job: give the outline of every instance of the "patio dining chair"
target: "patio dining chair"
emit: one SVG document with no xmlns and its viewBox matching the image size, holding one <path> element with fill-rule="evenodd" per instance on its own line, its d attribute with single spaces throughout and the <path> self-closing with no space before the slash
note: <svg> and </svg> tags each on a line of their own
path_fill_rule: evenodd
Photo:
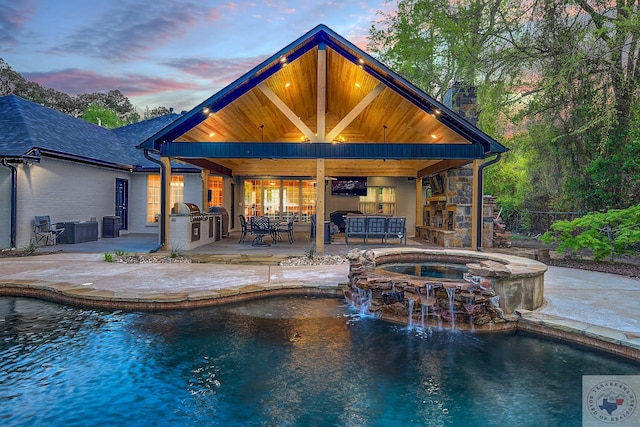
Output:
<svg viewBox="0 0 640 427">
<path fill-rule="evenodd" d="M 51 223 L 50 216 L 35 216 L 34 221 L 34 227 L 35 245 L 56 245 L 59 235 L 63 233 L 65 229 L 63 227 L 61 228 L 52 227 Z"/>
<path fill-rule="evenodd" d="M 273 230 L 270 223 L 270 218 L 262 216 L 256 217 L 255 216 L 250 218 L 250 223 L 251 227 L 250 229 L 251 233 L 255 236 L 252 242 L 252 246 L 270 246 L 270 244 L 264 241 L 264 236 L 272 236 L 274 244 L 276 241 L 272 234 Z"/>
<path fill-rule="evenodd" d="M 242 215 L 238 215 L 241 225 L 241 234 L 239 242 L 240 243 L 244 242 L 246 235 L 249 230 L 248 229 L 248 224 L 244 216 Z"/>
<path fill-rule="evenodd" d="M 294 228 L 294 224 L 295 216 L 292 216 L 287 223 L 286 230 L 289 242 L 291 245 L 295 241 Z"/>
</svg>

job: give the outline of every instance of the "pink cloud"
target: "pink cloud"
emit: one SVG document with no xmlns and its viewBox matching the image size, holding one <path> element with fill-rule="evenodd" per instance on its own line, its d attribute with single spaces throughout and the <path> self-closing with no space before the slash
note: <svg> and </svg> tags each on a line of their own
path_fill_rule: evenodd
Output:
<svg viewBox="0 0 640 427">
<path fill-rule="evenodd" d="M 27 22 L 36 11 L 33 1 L 29 0 L 25 0 L 20 2 L 4 1 L 0 2 L 0 40 L 2 40 L 2 47 L 0 47 L 0 51 L 5 51 L 10 46 L 15 46 L 18 42 L 18 37 L 22 32 Z"/>
<path fill-rule="evenodd" d="M 190 59 L 182 59 L 164 62 L 163 65 L 173 68 L 187 74 L 195 76 L 199 78 L 209 79 L 214 86 L 226 86 L 245 73 L 266 59 L 268 57 L 264 57 L 240 58 L 230 59 L 226 58 L 213 60 L 196 58 Z"/>
<path fill-rule="evenodd" d="M 120 77 L 105 76 L 89 71 L 74 69 L 67 69 L 53 72 L 31 73 L 25 73 L 24 77 L 31 81 L 35 81 L 46 88 L 52 88 L 73 96 L 83 93 L 108 92 L 115 89 L 119 90 L 127 97 L 179 90 L 200 88 L 194 83 L 179 82 L 174 80 L 150 77 L 146 75 L 127 75 Z"/>
</svg>

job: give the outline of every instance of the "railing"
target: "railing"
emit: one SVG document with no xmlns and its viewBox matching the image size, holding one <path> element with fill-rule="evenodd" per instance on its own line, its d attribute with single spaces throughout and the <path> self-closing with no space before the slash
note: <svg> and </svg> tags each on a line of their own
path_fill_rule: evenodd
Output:
<svg viewBox="0 0 640 427">
<path fill-rule="evenodd" d="M 570 221 L 582 215 L 581 213 L 575 212 L 531 211 L 515 211 L 510 214 L 502 215 L 502 220 L 509 230 L 518 233 L 524 233 L 534 235 L 539 235 L 544 233 L 549 230 L 554 222 L 560 220 L 566 220 Z"/>
</svg>

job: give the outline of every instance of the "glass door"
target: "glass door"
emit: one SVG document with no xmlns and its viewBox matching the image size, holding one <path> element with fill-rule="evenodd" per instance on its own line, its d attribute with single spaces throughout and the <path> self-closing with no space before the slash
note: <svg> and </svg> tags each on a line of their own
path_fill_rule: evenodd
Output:
<svg viewBox="0 0 640 427">
<path fill-rule="evenodd" d="M 263 192 L 264 196 L 263 199 L 264 215 L 272 219 L 280 219 L 281 208 L 280 187 L 280 180 L 274 179 L 263 180 Z"/>
</svg>

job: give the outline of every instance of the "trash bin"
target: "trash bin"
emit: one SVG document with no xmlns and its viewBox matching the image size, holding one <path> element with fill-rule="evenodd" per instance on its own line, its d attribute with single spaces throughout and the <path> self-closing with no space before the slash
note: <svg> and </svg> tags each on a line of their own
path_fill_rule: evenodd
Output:
<svg viewBox="0 0 640 427">
<path fill-rule="evenodd" d="M 330 221 L 325 221 L 324 224 L 324 243 L 326 244 L 330 244 L 331 242 L 331 236 L 330 231 L 331 233 Z"/>
<path fill-rule="evenodd" d="M 324 224 L 324 243 L 326 244 L 330 244 L 331 242 L 331 233 L 330 235 L 331 230 L 330 221 L 325 221 Z M 311 238 L 315 238 L 315 229 L 316 225 L 315 220 L 315 213 L 312 217 L 310 236 Z"/>
<path fill-rule="evenodd" d="M 103 216 L 102 238 L 112 238 L 119 237 L 120 227 L 120 216 Z"/>
</svg>

